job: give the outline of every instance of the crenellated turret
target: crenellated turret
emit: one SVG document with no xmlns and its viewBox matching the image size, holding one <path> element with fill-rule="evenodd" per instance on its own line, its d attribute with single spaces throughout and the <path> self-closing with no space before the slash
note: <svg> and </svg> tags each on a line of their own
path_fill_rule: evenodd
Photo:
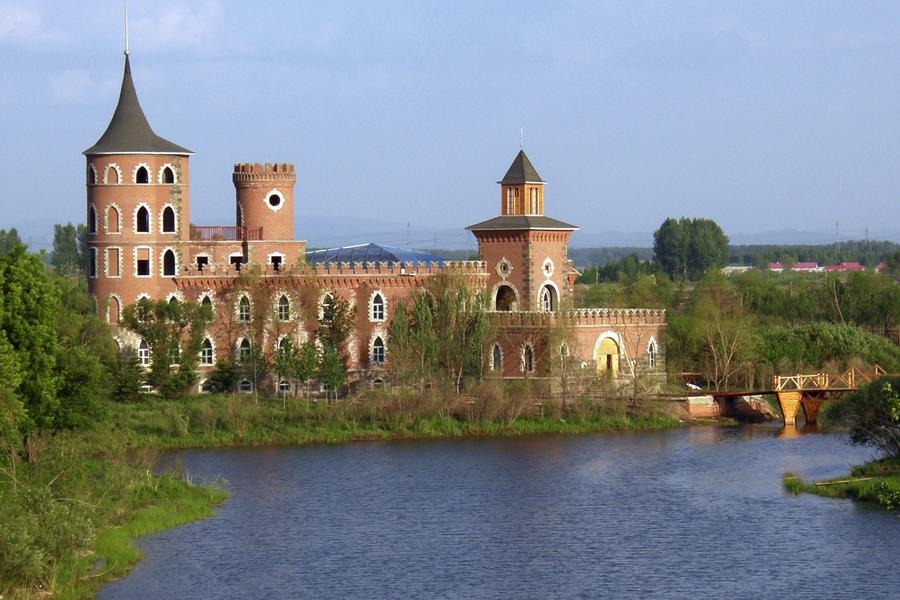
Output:
<svg viewBox="0 0 900 600">
<path fill-rule="evenodd" d="M 260 238 L 267 241 L 294 241 L 294 188 L 296 181 L 295 165 L 287 163 L 266 164 L 240 163 L 234 165 L 233 180 L 236 191 L 236 203 L 237 207 L 236 224 L 245 227 L 249 230 L 262 230 Z"/>
</svg>

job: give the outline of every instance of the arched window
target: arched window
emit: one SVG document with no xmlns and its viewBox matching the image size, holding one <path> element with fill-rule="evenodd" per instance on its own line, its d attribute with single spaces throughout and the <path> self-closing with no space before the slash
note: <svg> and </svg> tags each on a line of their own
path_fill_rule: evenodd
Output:
<svg viewBox="0 0 900 600">
<path fill-rule="evenodd" d="M 380 365 L 385 363 L 386 356 L 385 349 L 385 344 L 380 336 L 375 338 L 372 348 L 372 360 L 373 364 Z"/>
<path fill-rule="evenodd" d="M 285 394 L 285 393 L 289 392 L 291 388 L 291 383 L 287 380 L 280 380 L 278 384 L 278 389 L 279 393 Z"/>
<path fill-rule="evenodd" d="M 284 352 L 291 352 L 293 344 L 291 338 L 286 335 L 281 337 L 281 338 L 278 342 L 278 350 Z"/>
<path fill-rule="evenodd" d="M 138 347 L 138 359 L 140 364 L 145 367 L 149 367 L 151 363 L 151 356 L 150 347 L 146 340 L 141 340 L 141 341 Z"/>
<path fill-rule="evenodd" d="M 212 343 L 209 338 L 205 338 L 202 344 L 200 358 L 200 364 L 205 366 L 209 366 L 214 364 L 214 351 Z"/>
<path fill-rule="evenodd" d="M 649 368 L 655 368 L 657 365 L 657 356 L 658 350 L 656 341 L 652 338 L 648 346 L 647 359 L 647 363 Z"/>
<path fill-rule="evenodd" d="M 95 207 L 91 205 L 88 210 L 88 230 L 90 234 L 97 234 L 97 217 Z"/>
<path fill-rule="evenodd" d="M 239 388 L 242 393 L 251 393 L 253 390 L 253 383 L 249 380 L 245 379 L 240 382 Z"/>
<path fill-rule="evenodd" d="M 495 344 L 492 351 L 492 356 L 491 369 L 498 372 L 502 371 L 503 361 L 503 357 L 502 350 L 499 344 Z"/>
<path fill-rule="evenodd" d="M 107 208 L 106 219 L 106 227 L 108 233 L 120 233 L 120 219 L 118 210 L 114 205 Z"/>
<path fill-rule="evenodd" d="M 244 362 L 249 360 L 251 355 L 251 346 L 250 342 L 247 338 L 243 338 L 240 342 L 238 348 L 238 362 Z"/>
<path fill-rule="evenodd" d="M 239 301 L 238 308 L 238 321 L 241 322 L 246 323 L 250 322 L 251 318 L 251 307 L 249 299 L 247 296 L 242 296 Z"/>
<path fill-rule="evenodd" d="M 201 302 L 202 307 L 203 306 L 207 306 L 211 308 L 212 308 L 212 301 L 209 295 L 205 295 L 207 296 L 204 296 Z"/>
<path fill-rule="evenodd" d="M 175 211 L 170 205 L 164 208 L 162 216 L 162 229 L 163 233 L 176 233 L 176 224 Z"/>
<path fill-rule="evenodd" d="M 149 210 L 144 205 L 138 208 L 136 215 L 136 232 L 141 233 L 150 233 L 150 217 Z"/>
<path fill-rule="evenodd" d="M 540 310 L 543 312 L 555 312 L 557 308 L 557 305 L 555 289 L 551 285 L 546 285 L 541 289 L 540 300 Z"/>
<path fill-rule="evenodd" d="M 97 277 L 97 248 L 89 248 L 89 277 Z"/>
<path fill-rule="evenodd" d="M 104 183 L 115 184 L 119 184 L 121 181 L 121 177 L 118 165 L 110 164 L 105 167 L 104 173 Z"/>
<path fill-rule="evenodd" d="M 176 258 L 175 253 L 171 250 L 165 250 L 163 257 L 163 276 L 176 276 Z"/>
<path fill-rule="evenodd" d="M 512 311 L 516 300 L 515 292 L 511 286 L 507 285 L 501 285 L 497 291 L 495 306 L 495 311 Z"/>
<path fill-rule="evenodd" d="M 140 184 L 149 184 L 149 173 L 148 169 L 144 166 L 140 166 L 137 170 L 135 174 L 135 183 Z"/>
<path fill-rule="evenodd" d="M 371 317 L 373 321 L 385 321 L 385 305 L 384 300 L 381 294 L 376 294 L 372 301 L 372 313 Z"/>
<path fill-rule="evenodd" d="M 287 295 L 281 295 L 278 301 L 277 312 L 278 319 L 281 321 L 290 321 L 290 303 Z"/>
<path fill-rule="evenodd" d="M 97 182 L 97 174 L 96 170 L 93 165 L 89 165 L 88 168 L 87 179 L 89 185 L 95 185 Z"/>
<path fill-rule="evenodd" d="M 525 373 L 534 373 L 534 353 L 532 348 L 530 345 L 526 345 L 523 349 L 522 356 L 522 368 Z"/>
<path fill-rule="evenodd" d="M 326 292 L 322 298 L 320 302 L 320 306 L 319 315 L 320 320 L 324 318 L 325 314 L 334 308 L 335 304 L 335 298 L 333 292 Z"/>
<path fill-rule="evenodd" d="M 167 184 L 175 184 L 175 174 L 171 167 L 167 166 L 163 168 L 162 175 L 162 183 Z"/>
<path fill-rule="evenodd" d="M 121 306 L 119 300 L 116 296 L 110 296 L 109 300 L 108 311 L 108 319 L 109 323 L 114 324 L 118 323 L 120 319 Z"/>
</svg>

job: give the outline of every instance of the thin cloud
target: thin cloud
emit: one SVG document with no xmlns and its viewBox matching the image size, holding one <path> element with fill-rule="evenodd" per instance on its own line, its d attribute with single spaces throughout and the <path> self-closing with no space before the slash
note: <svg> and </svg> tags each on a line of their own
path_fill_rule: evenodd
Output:
<svg viewBox="0 0 900 600">
<path fill-rule="evenodd" d="M 47 26 L 43 13 L 38 7 L 15 3 L 0 3 L 0 42 L 28 45 L 60 41 L 64 39 L 63 34 Z"/>
<path fill-rule="evenodd" d="M 172 2 L 151 4 L 151 8 L 144 8 L 141 14 L 131 20 L 131 33 L 132 45 L 138 46 L 142 49 L 162 51 L 215 46 L 224 18 L 224 12 L 220 3 L 215 0 L 206 0 L 199 3 Z"/>
<path fill-rule="evenodd" d="M 876 47 L 887 47 L 900 45 L 900 36 L 896 35 L 886 35 L 870 33 L 849 33 L 839 32 L 831 35 L 828 39 L 828 46 L 837 49 L 860 49 Z"/>
<path fill-rule="evenodd" d="M 112 80 L 99 80 L 86 71 L 78 69 L 65 71 L 51 78 L 50 85 L 52 98 L 63 103 L 79 103 L 99 98 L 104 99 L 114 92 L 117 84 Z"/>
</svg>

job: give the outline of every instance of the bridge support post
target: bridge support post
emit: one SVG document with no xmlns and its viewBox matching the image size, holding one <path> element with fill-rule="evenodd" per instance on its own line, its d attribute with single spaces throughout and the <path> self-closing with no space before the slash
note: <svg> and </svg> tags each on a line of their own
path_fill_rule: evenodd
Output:
<svg viewBox="0 0 900 600">
<path fill-rule="evenodd" d="M 820 408 L 824 400 L 822 397 L 815 395 L 804 395 L 801 401 L 806 417 L 807 424 L 817 423 L 817 420 Z"/>
<path fill-rule="evenodd" d="M 778 391 L 777 395 L 783 415 L 784 424 L 787 426 L 792 426 L 796 424 L 796 416 L 800 406 L 802 398 L 802 392 L 798 391 Z"/>
</svg>

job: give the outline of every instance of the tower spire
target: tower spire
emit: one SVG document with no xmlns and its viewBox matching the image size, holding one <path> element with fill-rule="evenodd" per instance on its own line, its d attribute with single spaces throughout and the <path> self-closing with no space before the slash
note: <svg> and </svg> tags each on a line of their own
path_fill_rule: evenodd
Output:
<svg viewBox="0 0 900 600">
<path fill-rule="evenodd" d="M 124 52 L 126 56 L 130 54 L 129 43 L 129 30 L 128 7 L 128 0 L 124 0 L 124 17 L 125 21 L 124 25 L 125 39 L 125 48 Z"/>
</svg>

